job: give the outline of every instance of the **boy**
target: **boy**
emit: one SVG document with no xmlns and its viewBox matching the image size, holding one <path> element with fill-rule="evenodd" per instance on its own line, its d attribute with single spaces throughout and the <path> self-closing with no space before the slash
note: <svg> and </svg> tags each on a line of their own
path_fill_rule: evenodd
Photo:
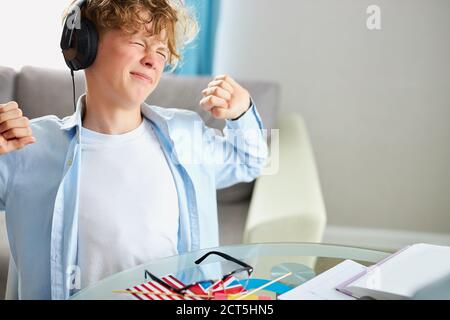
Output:
<svg viewBox="0 0 450 320">
<path fill-rule="evenodd" d="M 110 275 L 152 260 L 189 251 L 218 246 L 218 232 L 216 190 L 244 181 L 251 181 L 259 175 L 267 157 L 267 147 L 263 137 L 262 123 L 248 92 L 227 75 L 216 77 L 202 93 L 201 107 L 216 118 L 226 120 L 225 136 L 218 135 L 206 127 L 198 115 L 190 111 L 149 106 L 143 102 L 157 86 L 166 64 L 174 65 L 179 57 L 178 50 L 195 34 L 196 24 L 182 5 L 168 0 L 88 0 L 82 9 L 82 16 L 91 20 L 98 31 L 99 39 L 95 62 L 85 70 L 86 94 L 79 98 L 75 114 L 63 119 L 47 116 L 28 121 L 15 101 L 0 105 L 0 210 L 5 210 L 13 266 L 18 275 L 18 297 L 25 299 L 66 299 L 76 292 Z"/>
</svg>

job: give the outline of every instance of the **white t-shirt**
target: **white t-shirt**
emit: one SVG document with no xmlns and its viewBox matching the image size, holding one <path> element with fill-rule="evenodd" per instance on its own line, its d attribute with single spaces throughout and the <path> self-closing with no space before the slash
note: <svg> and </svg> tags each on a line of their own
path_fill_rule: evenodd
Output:
<svg viewBox="0 0 450 320">
<path fill-rule="evenodd" d="M 108 135 L 82 128 L 81 133 L 82 152 L 81 181 L 79 205 L 79 250 L 78 254 L 82 289 L 110 275 L 155 259 L 177 254 L 177 247 L 179 216 L 178 197 L 172 174 L 160 145 L 149 122 L 144 118 L 142 124 L 133 131 L 120 135 Z"/>
</svg>

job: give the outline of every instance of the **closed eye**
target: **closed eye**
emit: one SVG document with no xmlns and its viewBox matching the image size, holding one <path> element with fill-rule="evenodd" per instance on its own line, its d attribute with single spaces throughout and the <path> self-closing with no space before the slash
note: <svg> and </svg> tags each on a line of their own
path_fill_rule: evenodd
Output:
<svg viewBox="0 0 450 320">
<path fill-rule="evenodd" d="M 146 46 L 142 43 L 137 42 L 133 42 L 133 44 L 136 44 L 140 46 L 144 47 Z"/>
<path fill-rule="evenodd" d="M 165 60 L 167 58 L 166 54 L 163 52 L 158 52 Z"/>
</svg>

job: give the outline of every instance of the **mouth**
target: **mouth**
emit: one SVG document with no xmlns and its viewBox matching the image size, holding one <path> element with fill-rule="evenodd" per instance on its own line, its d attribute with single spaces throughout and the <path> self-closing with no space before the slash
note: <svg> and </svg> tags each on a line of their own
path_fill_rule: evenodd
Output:
<svg viewBox="0 0 450 320">
<path fill-rule="evenodd" d="M 141 80 L 147 83 L 153 84 L 153 79 L 149 76 L 145 74 L 137 72 L 130 72 L 130 74 L 136 78 Z"/>
</svg>

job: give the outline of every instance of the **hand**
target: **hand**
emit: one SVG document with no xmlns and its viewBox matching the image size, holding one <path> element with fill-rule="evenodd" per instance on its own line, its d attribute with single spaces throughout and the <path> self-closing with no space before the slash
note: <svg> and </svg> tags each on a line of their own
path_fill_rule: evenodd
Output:
<svg viewBox="0 0 450 320">
<path fill-rule="evenodd" d="M 21 115 L 23 115 L 16 102 L 13 101 L 5 104 L 0 104 L 0 155 L 6 154 L 13 151 L 19 150 L 27 145 L 35 142 L 36 140 L 32 135 L 32 131 L 29 125 L 29 119 Z"/>
<path fill-rule="evenodd" d="M 214 80 L 209 83 L 207 88 L 202 91 L 204 97 L 200 102 L 200 106 L 206 111 L 211 112 L 212 116 L 217 119 L 235 119 L 239 117 L 250 108 L 250 96 L 249 92 L 238 84 L 237 82 L 227 75 L 222 75 L 214 78 Z"/>
</svg>

